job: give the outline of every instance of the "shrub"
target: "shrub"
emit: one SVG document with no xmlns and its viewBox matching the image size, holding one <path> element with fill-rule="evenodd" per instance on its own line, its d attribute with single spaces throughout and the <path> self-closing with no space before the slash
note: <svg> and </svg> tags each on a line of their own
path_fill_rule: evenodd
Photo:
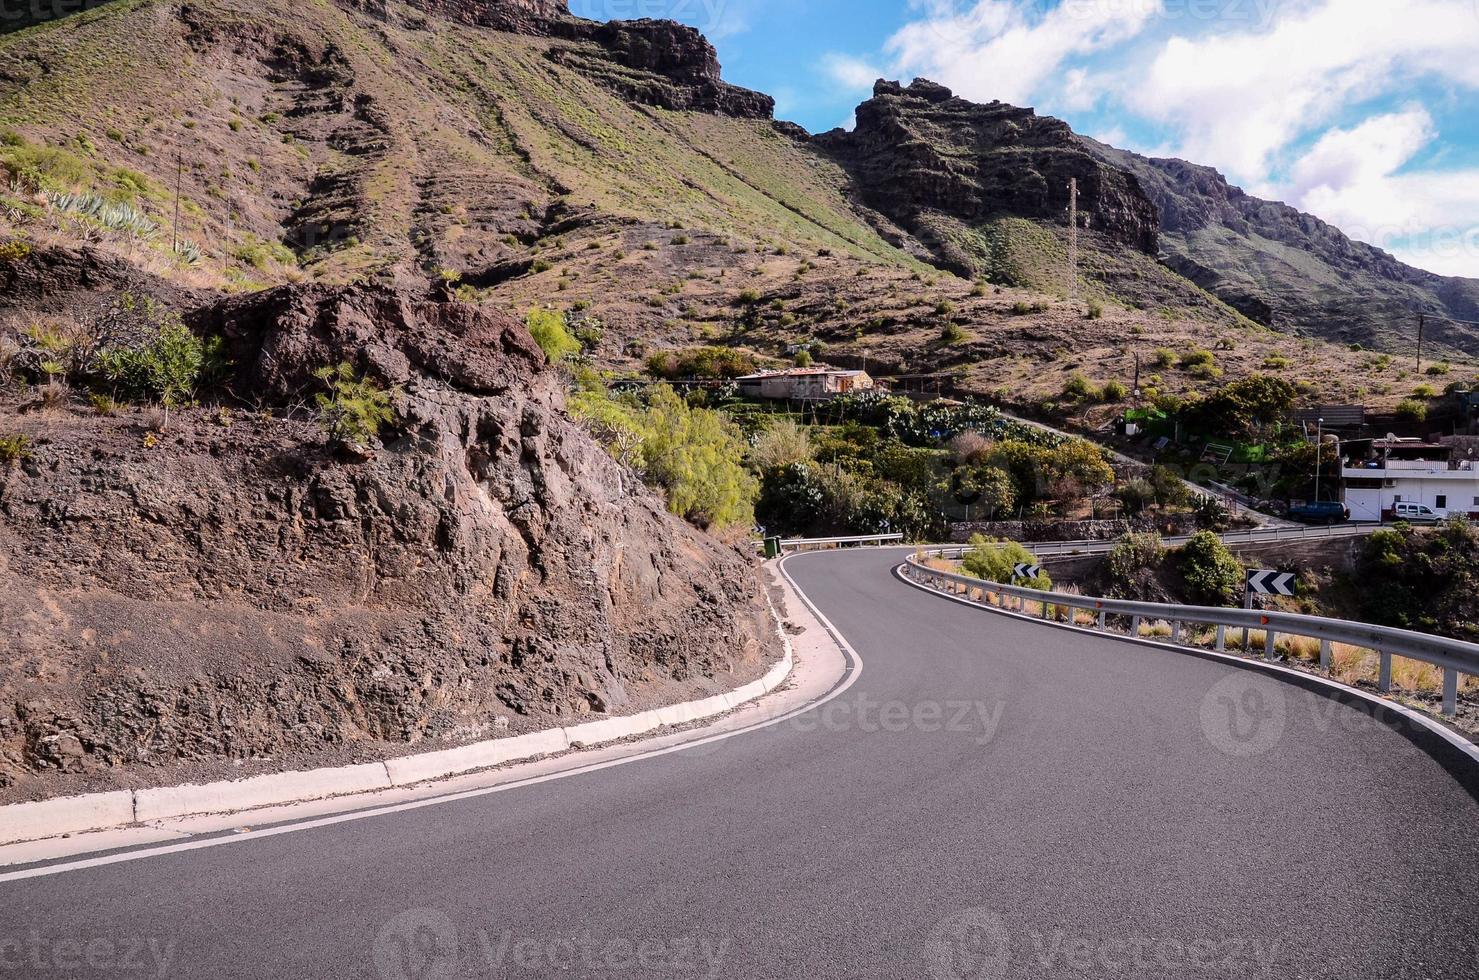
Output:
<svg viewBox="0 0 1479 980">
<path fill-rule="evenodd" d="M 1449 374 L 1451 370 L 1451 366 L 1445 362 L 1439 362 L 1428 366 L 1426 370 L 1426 374 L 1432 376 L 1444 376 Z"/>
<path fill-rule="evenodd" d="M 1416 387 L 1413 392 L 1413 397 L 1417 398 L 1428 399 L 1436 398 L 1438 394 L 1437 390 L 1434 386 L 1427 384 L 1423 384 Z"/>
<path fill-rule="evenodd" d="M 177 315 L 156 310 L 152 315 L 159 316 L 156 330 L 133 345 L 105 349 L 98 356 L 99 370 L 124 398 L 137 401 L 158 400 L 167 409 L 191 401 L 203 375 L 223 367 L 220 338 L 203 341 L 186 328 Z"/>
<path fill-rule="evenodd" d="M 966 336 L 965 332 L 957 323 L 951 322 L 945 325 L 941 332 L 941 341 L 946 344 L 954 344 L 962 342 Z"/>
<path fill-rule="evenodd" d="M 382 425 L 392 421 L 394 414 L 392 407 L 394 392 L 383 389 L 371 379 L 357 377 L 351 364 L 344 362 L 335 366 L 325 367 L 315 372 L 315 376 L 325 383 L 329 391 L 317 393 L 315 400 L 319 414 L 319 424 L 331 441 L 366 445 L 377 435 Z"/>
<path fill-rule="evenodd" d="M 1176 355 L 1174 351 L 1168 348 L 1159 348 L 1152 354 L 1152 364 L 1162 369 L 1171 367 L 1176 361 Z"/>
<path fill-rule="evenodd" d="M 1109 580 L 1109 593 L 1110 597 L 1144 601 L 1155 601 L 1161 596 L 1157 583 L 1157 576 L 1165 560 L 1166 552 L 1158 533 L 1130 533 L 1121 537 L 1110 550 L 1106 562 L 1106 569 Z"/>
<path fill-rule="evenodd" d="M 532 308 L 526 316 L 526 324 L 532 337 L 544 352 L 551 363 L 558 363 L 581 351 L 581 343 L 569 332 L 565 315 L 562 311 L 539 308 Z"/>
<path fill-rule="evenodd" d="M 753 468 L 761 473 L 809 462 L 813 459 L 814 452 L 808 430 L 786 416 L 773 422 L 756 436 L 748 457 Z"/>
<path fill-rule="evenodd" d="M 737 304 L 742 305 L 755 305 L 759 303 L 761 299 L 761 295 L 758 290 L 752 288 L 748 288 L 741 291 L 737 297 Z"/>
<path fill-rule="evenodd" d="M 6 436 L 0 436 L 0 463 L 14 463 L 28 459 L 30 455 L 30 441 L 28 437 L 18 434 Z"/>
<path fill-rule="evenodd" d="M 1200 366 L 1209 366 L 1215 364 L 1215 355 L 1210 351 L 1194 347 L 1189 349 L 1180 356 L 1179 363 L 1182 368 L 1188 370 Z"/>
<path fill-rule="evenodd" d="M 810 367 L 813 362 L 813 357 L 809 350 L 805 349 L 801 349 L 795 354 L 794 361 L 794 365 L 799 368 L 803 368 Z"/>
<path fill-rule="evenodd" d="M 1097 320 L 1102 318 L 1104 313 L 1104 306 L 1102 302 L 1097 300 L 1090 300 L 1087 305 L 1086 312 L 1086 319 L 1093 320 Z"/>
<path fill-rule="evenodd" d="M 1289 358 L 1279 355 L 1269 355 L 1264 360 L 1262 364 L 1263 369 L 1268 370 L 1283 370 L 1288 368 L 1291 363 Z"/>
<path fill-rule="evenodd" d="M 730 348 L 705 346 L 675 351 L 658 351 L 647 357 L 646 370 L 654 377 L 669 380 L 689 378 L 718 378 L 731 379 L 753 373 L 756 367 L 754 357 L 747 352 Z"/>
<path fill-rule="evenodd" d="M 985 465 L 961 466 L 953 473 L 952 485 L 956 498 L 963 503 L 980 506 L 988 517 L 1013 510 L 1017 502 L 1017 490 L 1010 473 L 998 467 Z"/>
<path fill-rule="evenodd" d="M 1101 394 L 1101 400 L 1107 403 L 1117 403 L 1122 402 L 1127 398 L 1129 393 L 1125 384 L 1116 380 L 1111 380 L 1104 385 Z"/>
<path fill-rule="evenodd" d="M 950 316 L 955 310 L 954 304 L 947 300 L 941 300 L 934 306 L 934 313 L 939 316 Z"/>
<path fill-rule="evenodd" d="M 1221 533 L 1229 529 L 1232 524 L 1232 513 L 1221 499 L 1207 494 L 1200 494 L 1195 497 L 1192 507 L 1199 528 Z"/>
<path fill-rule="evenodd" d="M 1038 559 L 1023 545 L 1014 541 L 993 539 L 978 534 L 969 539 L 971 548 L 962 559 L 962 571 L 966 574 L 992 582 L 1003 583 L 1012 583 L 1016 564 L 1038 565 Z M 1045 572 L 1031 580 L 1019 583 L 1028 587 L 1044 591 L 1050 590 L 1053 586 L 1050 578 Z"/>
<path fill-rule="evenodd" d="M 1178 567 L 1185 583 L 1189 601 L 1195 604 L 1218 605 L 1234 605 L 1241 599 L 1246 585 L 1243 566 L 1216 534 L 1210 531 L 1199 531 L 1179 550 Z"/>
<path fill-rule="evenodd" d="M 1080 373 L 1073 373 L 1064 385 L 1063 395 L 1070 400 L 1081 401 L 1097 401 L 1101 396 L 1102 392 Z"/>
<path fill-rule="evenodd" d="M 1428 407 L 1424 402 L 1409 398 L 1403 400 L 1398 403 L 1395 410 L 1398 417 L 1405 420 L 1420 422 L 1426 420 L 1428 413 Z"/>
</svg>

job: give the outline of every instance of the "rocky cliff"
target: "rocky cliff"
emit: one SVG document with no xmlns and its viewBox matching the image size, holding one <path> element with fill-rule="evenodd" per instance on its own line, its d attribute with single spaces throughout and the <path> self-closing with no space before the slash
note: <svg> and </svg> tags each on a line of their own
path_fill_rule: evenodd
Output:
<svg viewBox="0 0 1479 980">
<path fill-rule="evenodd" d="M 235 367 L 227 386 L 237 406 L 175 411 L 164 431 L 146 410 L 99 416 L 72 402 L 36 407 L 27 395 L 0 395 L 0 431 L 30 437 L 28 458 L 0 466 L 0 590 L 8 597 L 0 643 L 0 798 L 255 771 L 419 750 L 715 693 L 754 678 L 779 651 L 752 562 L 680 521 L 562 413 L 562 385 L 520 323 L 458 304 L 420 301 L 384 288 L 286 287 L 205 307 L 191 317 L 198 330 L 223 337 Z M 305 413 L 317 366 L 343 362 L 399 392 L 394 425 L 370 458 L 337 456 Z"/>
<path fill-rule="evenodd" d="M 1067 226 L 1071 179 L 1077 179 L 1083 225 L 1107 241 L 1153 255 L 1159 230 L 1155 208 L 1134 176 L 1093 156 L 1080 145 L 1067 123 L 999 102 L 981 105 L 954 96 L 948 88 L 919 78 L 908 86 L 880 79 L 870 100 L 859 106 L 854 131 L 835 130 L 817 137 L 817 142 L 846 168 L 864 200 L 929 244 L 943 262 L 967 275 L 980 272 L 980 247 L 971 241 L 971 232 L 992 219 L 1008 216 Z"/>
</svg>

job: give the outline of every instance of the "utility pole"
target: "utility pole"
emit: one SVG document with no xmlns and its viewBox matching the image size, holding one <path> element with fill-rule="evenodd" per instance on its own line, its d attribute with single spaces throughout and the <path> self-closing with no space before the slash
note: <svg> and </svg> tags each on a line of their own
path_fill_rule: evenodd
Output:
<svg viewBox="0 0 1479 980">
<path fill-rule="evenodd" d="M 179 222 L 180 204 L 183 170 L 183 156 L 181 148 L 177 148 L 177 171 L 176 198 L 174 204 L 172 253 L 179 255 Z"/>
<path fill-rule="evenodd" d="M 1425 324 L 1425 314 L 1419 313 L 1418 316 L 1417 341 L 1417 374 L 1422 375 L 1422 347 L 1424 338 Z"/>
<path fill-rule="evenodd" d="M 1317 429 L 1316 452 L 1314 501 L 1318 503 L 1320 499 L 1320 482 L 1323 459 L 1323 417 L 1317 419 Z"/>
<path fill-rule="evenodd" d="M 1070 227 L 1069 244 L 1069 297 L 1075 302 L 1078 298 L 1078 279 L 1077 275 L 1078 263 L 1078 183 L 1076 178 L 1070 178 L 1069 185 L 1069 223 Z"/>
</svg>

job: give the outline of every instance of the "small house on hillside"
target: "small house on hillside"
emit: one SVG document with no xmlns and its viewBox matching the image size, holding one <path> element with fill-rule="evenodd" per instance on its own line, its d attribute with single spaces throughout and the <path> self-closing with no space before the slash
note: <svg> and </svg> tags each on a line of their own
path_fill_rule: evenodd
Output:
<svg viewBox="0 0 1479 980">
<path fill-rule="evenodd" d="M 758 373 L 738 378 L 736 382 L 742 395 L 762 399 L 797 401 L 823 400 L 850 393 L 873 390 L 878 386 L 871 376 L 860 370 L 846 370 L 812 367 Z"/>
</svg>

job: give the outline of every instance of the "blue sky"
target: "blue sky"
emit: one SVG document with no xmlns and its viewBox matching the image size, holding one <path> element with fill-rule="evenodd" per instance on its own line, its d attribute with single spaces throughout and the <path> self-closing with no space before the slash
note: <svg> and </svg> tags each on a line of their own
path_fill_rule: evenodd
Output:
<svg viewBox="0 0 1479 980">
<path fill-rule="evenodd" d="M 1177 156 L 1215 166 L 1252 193 L 1290 202 L 1425 269 L 1479 278 L 1479 0 L 753 0 L 570 0 L 574 13 L 599 18 L 668 17 L 699 27 L 717 44 L 728 80 L 775 95 L 778 115 L 819 131 L 846 124 L 876 77 L 933 79 L 978 102 L 998 98 L 1067 119 L 1078 131 L 1139 152 Z"/>
</svg>

